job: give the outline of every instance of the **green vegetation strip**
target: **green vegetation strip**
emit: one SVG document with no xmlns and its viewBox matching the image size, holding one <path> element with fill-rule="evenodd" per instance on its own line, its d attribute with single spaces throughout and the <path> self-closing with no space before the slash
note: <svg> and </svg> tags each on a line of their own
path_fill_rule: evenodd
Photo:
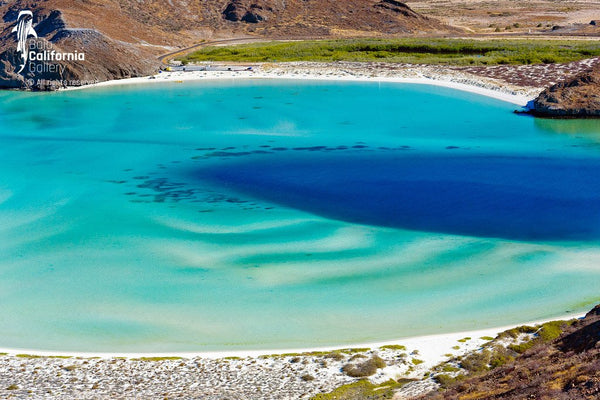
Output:
<svg viewBox="0 0 600 400">
<path fill-rule="evenodd" d="M 562 63 L 600 56 L 600 41 L 586 40 L 547 40 L 505 39 L 483 40 L 451 39 L 397 38 L 399 39 L 351 39 L 253 43 L 233 46 L 207 47 L 179 59 L 184 63 L 208 61 L 263 62 L 316 61 L 378 61 L 423 64 L 479 65 Z"/>
<path fill-rule="evenodd" d="M 329 393 L 318 394 L 311 398 L 311 400 L 366 400 L 364 399 L 377 400 L 392 399 L 394 396 L 394 390 L 399 388 L 412 381 L 407 379 L 396 382 L 397 381 L 392 380 L 380 384 L 374 384 L 366 380 L 360 380 L 356 382 L 342 386 Z"/>
</svg>

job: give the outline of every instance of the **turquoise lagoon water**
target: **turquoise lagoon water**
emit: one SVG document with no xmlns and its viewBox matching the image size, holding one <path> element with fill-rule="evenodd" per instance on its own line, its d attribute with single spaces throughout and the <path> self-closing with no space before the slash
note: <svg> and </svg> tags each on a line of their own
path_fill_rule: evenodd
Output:
<svg viewBox="0 0 600 400">
<path fill-rule="evenodd" d="M 121 351 L 142 352 L 265 349 L 348 344 L 503 325 L 585 310 L 600 300 L 600 125 L 599 121 L 551 121 L 513 115 L 513 105 L 472 94 L 428 86 L 392 84 L 273 81 L 254 80 L 130 86 L 46 94 L 2 92 L 0 100 L 0 347 L 87 351 Z"/>
</svg>

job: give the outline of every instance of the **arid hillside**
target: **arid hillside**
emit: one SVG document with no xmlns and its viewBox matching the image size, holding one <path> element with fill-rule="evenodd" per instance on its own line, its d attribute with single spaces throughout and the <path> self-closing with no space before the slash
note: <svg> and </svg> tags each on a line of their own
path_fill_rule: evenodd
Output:
<svg viewBox="0 0 600 400">
<path fill-rule="evenodd" d="M 342 2 L 330 0 L 159 0 L 107 0 L 60 0 L 28 1 L 0 2 L 0 13 L 3 22 L 0 43 L 0 87 L 21 87 L 27 82 L 38 88 L 38 80 L 82 81 L 114 79 L 149 74 L 158 68 L 157 56 L 204 40 L 235 37 L 302 38 L 309 37 L 378 36 L 427 33 L 436 34 L 460 31 L 413 11 L 403 3 L 393 0 L 347 0 Z M 39 47 L 47 47 L 48 42 L 58 52 L 85 51 L 85 61 L 62 63 L 58 71 L 31 71 L 20 74 L 15 74 L 15 65 L 21 55 L 16 53 L 16 34 L 12 32 L 21 10 L 31 10 L 33 14 L 32 26 L 37 30 Z"/>
<path fill-rule="evenodd" d="M 425 396 L 421 399 L 433 400 L 450 399 L 492 400 L 497 399 L 515 400 L 528 399 L 550 400 L 571 399 L 600 399 L 600 306 L 596 306 L 583 320 L 579 320 L 567 327 L 558 338 L 550 342 L 541 340 L 514 360 L 487 373 L 457 382 L 445 390 Z"/>
<path fill-rule="evenodd" d="M 493 34 L 497 35 L 506 34 L 580 35 L 600 36 L 600 10 L 600 0 L 571 0 L 567 1 L 553 0 L 532 0 L 526 1 L 510 0 L 409 0 L 406 2 L 413 10 L 438 19 L 448 24 L 466 29 L 468 32 Z M 590 23 L 597 20 L 595 24 Z"/>
</svg>

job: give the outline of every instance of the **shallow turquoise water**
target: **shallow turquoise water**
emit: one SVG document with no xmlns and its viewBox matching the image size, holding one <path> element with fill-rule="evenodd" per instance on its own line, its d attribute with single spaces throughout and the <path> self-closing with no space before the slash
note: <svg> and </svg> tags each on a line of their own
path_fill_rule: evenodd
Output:
<svg viewBox="0 0 600 400">
<path fill-rule="evenodd" d="M 586 310 L 600 299 L 600 121 L 548 121 L 513 115 L 513 105 L 476 95 L 435 87 L 402 84 L 260 81 L 129 86 L 49 94 L 2 92 L 0 101 L 0 347 L 98 351 L 189 351 L 300 347 L 362 342 L 502 325 Z"/>
</svg>

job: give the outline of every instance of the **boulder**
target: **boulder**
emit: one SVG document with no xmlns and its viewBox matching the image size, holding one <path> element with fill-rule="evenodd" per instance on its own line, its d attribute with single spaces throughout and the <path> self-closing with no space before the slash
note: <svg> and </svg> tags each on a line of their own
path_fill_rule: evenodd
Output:
<svg viewBox="0 0 600 400">
<path fill-rule="evenodd" d="M 226 7 L 222 14 L 223 14 L 224 19 L 234 22 L 258 23 L 268 19 L 268 15 L 273 13 L 273 8 L 268 5 L 267 2 L 241 0 L 231 0 Z"/>
<path fill-rule="evenodd" d="M 567 80 L 554 85 L 544 90 L 533 102 L 529 107 L 529 112 L 535 116 L 555 118 L 600 118 L 600 67 L 596 67 L 595 69 L 578 75 Z"/>
</svg>

